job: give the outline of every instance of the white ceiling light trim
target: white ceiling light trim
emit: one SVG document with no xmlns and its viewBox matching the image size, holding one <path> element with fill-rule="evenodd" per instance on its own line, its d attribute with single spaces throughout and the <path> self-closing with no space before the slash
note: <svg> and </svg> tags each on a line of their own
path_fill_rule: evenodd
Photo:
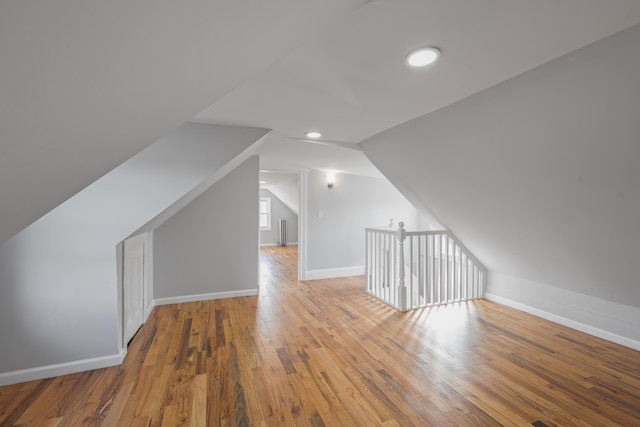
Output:
<svg viewBox="0 0 640 427">
<path fill-rule="evenodd" d="M 316 131 L 310 131 L 305 134 L 308 138 L 317 139 L 321 137 L 322 135 L 320 132 Z"/>
<path fill-rule="evenodd" d="M 422 67 L 433 63 L 437 61 L 442 53 L 438 48 L 430 47 L 416 50 L 410 53 L 407 57 L 407 62 L 410 66 L 417 67 Z"/>
</svg>

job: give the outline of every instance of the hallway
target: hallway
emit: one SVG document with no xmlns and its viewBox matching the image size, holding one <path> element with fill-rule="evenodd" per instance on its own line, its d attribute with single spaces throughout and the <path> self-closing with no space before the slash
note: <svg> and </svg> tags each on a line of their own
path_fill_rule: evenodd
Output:
<svg viewBox="0 0 640 427">
<path fill-rule="evenodd" d="M 424 426 L 529 425 L 537 420 L 547 425 L 635 425 L 640 423 L 640 353 L 484 300 L 401 314 L 363 293 L 363 277 L 298 282 L 296 278 L 297 246 L 261 248 L 261 284 L 259 296 L 158 306 L 132 341 L 124 365 L 0 388 L 0 426 L 175 426 L 259 425 L 272 426 Z"/>
</svg>

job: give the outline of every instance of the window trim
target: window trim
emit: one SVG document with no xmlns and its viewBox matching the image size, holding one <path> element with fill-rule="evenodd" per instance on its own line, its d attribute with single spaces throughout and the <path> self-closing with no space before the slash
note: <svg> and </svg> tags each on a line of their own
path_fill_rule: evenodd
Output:
<svg viewBox="0 0 640 427">
<path fill-rule="evenodd" d="M 272 229 L 271 224 L 272 223 L 271 218 L 272 214 L 271 209 L 271 197 L 265 197 L 260 197 L 259 208 L 259 229 L 262 231 L 269 231 Z M 261 220 L 262 215 L 266 215 L 267 219 L 267 226 L 260 226 Z M 262 212 L 261 208 L 262 206 L 262 202 L 266 202 L 266 212 Z"/>
</svg>

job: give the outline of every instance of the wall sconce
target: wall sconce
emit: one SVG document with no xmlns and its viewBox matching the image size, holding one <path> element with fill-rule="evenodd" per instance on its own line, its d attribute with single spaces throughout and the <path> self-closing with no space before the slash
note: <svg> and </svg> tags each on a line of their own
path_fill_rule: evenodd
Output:
<svg viewBox="0 0 640 427">
<path fill-rule="evenodd" d="M 332 188 L 334 186 L 335 182 L 335 174 L 329 173 L 327 175 L 327 184 L 328 188 Z"/>
</svg>

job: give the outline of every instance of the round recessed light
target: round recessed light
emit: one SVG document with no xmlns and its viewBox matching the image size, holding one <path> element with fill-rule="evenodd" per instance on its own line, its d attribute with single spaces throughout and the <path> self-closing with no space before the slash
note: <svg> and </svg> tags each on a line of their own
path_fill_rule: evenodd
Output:
<svg viewBox="0 0 640 427">
<path fill-rule="evenodd" d="M 306 133 L 306 136 L 309 138 L 316 139 L 321 137 L 322 135 L 320 132 L 316 131 L 310 131 Z"/>
<path fill-rule="evenodd" d="M 439 59 L 441 53 L 439 49 L 435 48 L 424 48 L 411 52 L 407 57 L 407 63 L 414 67 L 422 67 L 431 64 Z"/>
<path fill-rule="evenodd" d="M 265 184 L 268 182 L 264 180 L 260 180 L 259 183 L 261 184 Z"/>
</svg>

